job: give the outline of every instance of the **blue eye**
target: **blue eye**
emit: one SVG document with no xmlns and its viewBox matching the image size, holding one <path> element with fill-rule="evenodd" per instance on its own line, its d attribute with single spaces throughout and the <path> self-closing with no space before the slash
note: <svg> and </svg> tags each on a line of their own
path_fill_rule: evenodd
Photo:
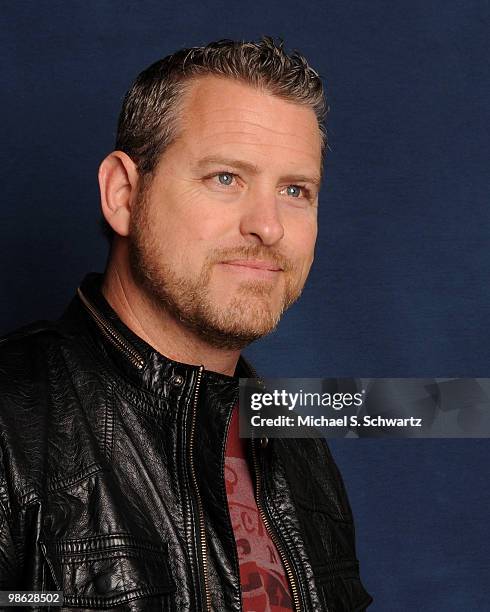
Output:
<svg viewBox="0 0 490 612">
<path fill-rule="evenodd" d="M 288 186 L 287 187 L 287 195 L 289 195 L 295 197 L 299 197 L 301 194 L 301 187 L 297 185 L 290 185 Z"/>
<path fill-rule="evenodd" d="M 222 172 L 217 175 L 219 182 L 223 185 L 227 186 L 231 185 L 233 181 L 234 175 L 230 173 Z"/>
</svg>

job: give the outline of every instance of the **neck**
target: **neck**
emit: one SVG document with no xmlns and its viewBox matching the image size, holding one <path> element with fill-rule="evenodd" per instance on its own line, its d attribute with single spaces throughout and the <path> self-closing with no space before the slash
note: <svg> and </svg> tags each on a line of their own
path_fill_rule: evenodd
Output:
<svg viewBox="0 0 490 612">
<path fill-rule="evenodd" d="M 104 297 L 126 326 L 161 354 L 173 360 L 192 365 L 203 365 L 207 369 L 233 377 L 240 354 L 239 350 L 226 350 L 212 347 L 162 309 L 157 309 L 135 283 L 125 257 L 121 256 L 120 248 L 115 247 L 112 251 L 106 270 L 102 287 Z"/>
</svg>

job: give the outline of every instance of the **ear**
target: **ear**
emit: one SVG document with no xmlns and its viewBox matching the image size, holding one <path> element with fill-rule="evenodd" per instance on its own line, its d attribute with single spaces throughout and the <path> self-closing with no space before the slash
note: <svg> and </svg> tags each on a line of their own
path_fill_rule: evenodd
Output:
<svg viewBox="0 0 490 612">
<path fill-rule="evenodd" d="M 132 205 L 137 194 L 139 175 L 135 164 L 128 155 L 121 151 L 114 151 L 103 160 L 99 168 L 98 176 L 101 198 L 101 204 L 102 212 L 107 222 L 118 235 L 127 236 L 129 232 L 129 223 Z"/>
</svg>

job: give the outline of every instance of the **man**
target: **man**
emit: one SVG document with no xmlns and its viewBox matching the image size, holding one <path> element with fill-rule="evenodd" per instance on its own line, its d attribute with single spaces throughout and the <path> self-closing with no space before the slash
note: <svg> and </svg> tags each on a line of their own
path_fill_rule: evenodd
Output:
<svg viewBox="0 0 490 612">
<path fill-rule="evenodd" d="M 269 37 L 257 43 L 219 42 L 175 53 L 142 72 L 126 96 L 119 122 L 116 149 L 101 163 L 99 177 L 103 214 L 111 235 L 111 248 L 105 275 L 88 275 L 60 321 L 34 324 L 5 338 L 0 346 L 0 588 L 64 592 L 64 607 L 86 609 L 233 611 L 243 610 L 362 611 L 372 601 L 360 582 L 355 552 L 352 516 L 341 478 L 324 440 L 240 440 L 237 427 L 238 376 L 255 376 L 239 350 L 274 329 L 285 309 L 299 297 L 312 263 L 317 230 L 317 206 L 325 141 L 322 125 L 324 102 L 321 80 L 298 52 L 290 56 Z"/>
</svg>

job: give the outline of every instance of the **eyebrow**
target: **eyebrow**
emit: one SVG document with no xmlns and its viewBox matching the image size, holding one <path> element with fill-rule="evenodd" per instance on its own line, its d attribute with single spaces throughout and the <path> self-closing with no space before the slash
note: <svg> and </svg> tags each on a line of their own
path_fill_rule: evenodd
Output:
<svg viewBox="0 0 490 612">
<path fill-rule="evenodd" d="M 196 168 L 199 170 L 207 166 L 214 164 L 222 164 L 231 167 L 243 170 L 251 174 L 259 174 L 260 170 L 257 165 L 240 159 L 231 158 L 213 155 L 209 155 L 199 160 L 196 164 Z M 288 174 L 280 178 L 281 180 L 295 182 L 304 182 L 311 183 L 320 188 L 321 183 L 321 176 L 319 175 L 310 176 L 302 174 Z"/>
</svg>

